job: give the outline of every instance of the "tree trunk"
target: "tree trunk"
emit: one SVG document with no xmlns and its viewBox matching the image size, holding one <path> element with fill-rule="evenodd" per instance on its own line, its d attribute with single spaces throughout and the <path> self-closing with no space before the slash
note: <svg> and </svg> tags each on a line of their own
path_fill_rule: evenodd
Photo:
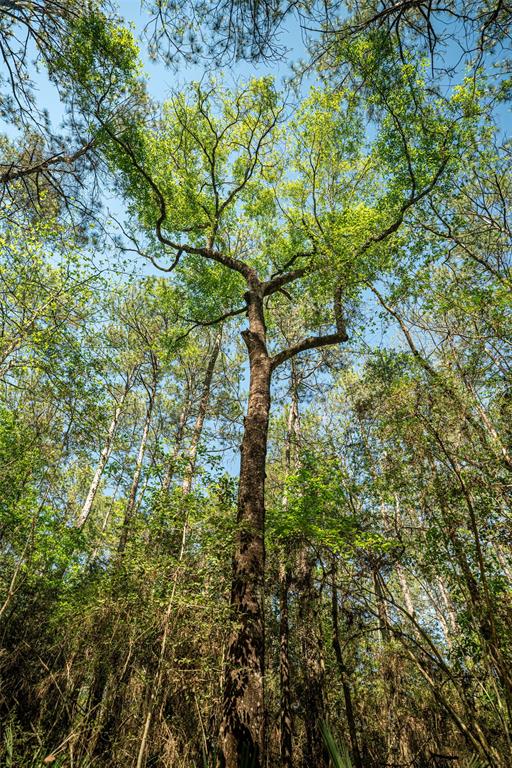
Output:
<svg viewBox="0 0 512 768">
<path fill-rule="evenodd" d="M 316 557 L 304 542 L 298 554 L 297 575 L 296 582 L 299 593 L 299 614 L 303 668 L 302 672 L 303 684 L 303 713 L 306 736 L 306 740 L 303 765 L 307 768 L 311 766 L 318 768 L 327 768 L 329 760 L 321 729 L 321 723 L 325 718 L 325 669 L 323 647 L 321 612 L 321 596 L 314 582 Z"/>
<path fill-rule="evenodd" d="M 238 499 L 237 530 L 234 547 L 231 600 L 232 615 L 234 622 L 226 654 L 226 665 L 223 698 L 223 714 L 220 732 L 222 763 L 227 768 L 263 768 L 265 759 L 264 662 L 265 647 L 264 641 L 265 509 L 264 501 L 267 440 L 270 409 L 270 387 L 272 370 L 302 351 L 340 343 L 347 340 L 339 289 L 334 298 L 336 333 L 306 338 L 270 358 L 267 349 L 263 302 L 264 295 L 271 295 L 272 281 L 263 284 L 252 269 L 244 266 L 243 273 L 251 286 L 245 295 L 249 328 L 242 333 L 249 355 L 250 379 L 248 407 L 242 444 Z"/>
<path fill-rule="evenodd" d="M 279 594 L 280 616 L 279 632 L 280 644 L 279 664 L 280 678 L 280 750 L 281 768 L 293 768 L 293 718 L 292 713 L 289 650 L 289 618 L 288 599 L 292 576 L 288 551 L 291 546 L 291 542 L 285 539 L 283 543 L 283 549 L 279 571 Z M 291 470 L 293 445 L 295 442 L 294 461 L 295 467 L 298 467 L 299 458 L 298 451 L 298 446 L 300 434 L 300 424 L 298 390 L 294 364 L 292 360 L 291 401 L 287 425 L 285 452 L 285 468 L 287 480 Z M 283 510 L 286 514 L 288 507 L 288 499 L 287 490 L 285 485 L 283 496 Z"/>
<path fill-rule="evenodd" d="M 332 597 L 332 610 L 331 614 L 332 618 L 333 636 L 332 643 L 341 679 L 344 697 L 347 722 L 349 733 L 352 756 L 355 768 L 363 768 L 361 754 L 358 741 L 356 724 L 353 706 L 351 689 L 346 666 L 343 657 L 339 635 L 338 606 L 338 598 L 336 582 L 336 565 L 334 560 L 333 568 L 332 587 L 331 593 Z"/>
<path fill-rule="evenodd" d="M 118 549 L 119 555 L 123 553 L 126 547 L 129 529 L 134 510 L 137 493 L 141 475 L 152 416 L 156 393 L 157 381 L 157 368 L 156 359 L 153 357 L 152 361 L 153 365 L 151 386 L 148 391 L 148 398 L 143 431 L 136 460 L 135 468 L 125 513 Z"/>
<path fill-rule="evenodd" d="M 180 551 L 178 557 L 178 566 L 175 571 L 171 595 L 166 611 L 164 629 L 160 646 L 160 653 L 156 673 L 147 692 L 145 704 L 146 710 L 142 735 L 137 757 L 136 768 L 142 768 L 151 724 L 160 693 L 163 674 L 163 666 L 170 627 L 169 622 L 180 571 L 180 565 L 184 556 L 188 530 L 188 515 L 184 517 Z M 214 370 L 220 350 L 223 330 L 219 329 L 215 339 L 204 380 L 198 412 L 194 426 L 182 487 L 183 495 L 185 498 L 191 491 L 198 448 L 208 407 Z M 181 412 L 177 430 L 175 448 L 172 457 L 167 466 L 166 474 L 163 483 L 164 490 L 168 490 L 172 479 L 173 469 L 180 449 L 190 404 L 188 390 L 185 403 Z"/>
<path fill-rule="evenodd" d="M 85 524 L 90 514 L 99 486 L 104 471 L 112 450 L 114 438 L 117 430 L 124 403 L 132 385 L 133 381 L 133 371 L 127 378 L 123 391 L 114 412 L 103 448 L 101 452 L 98 464 L 85 501 L 79 516 L 75 524 L 77 528 L 81 529 Z"/>
<path fill-rule="evenodd" d="M 187 385 L 183 405 L 179 417 L 175 435 L 175 440 L 172 454 L 167 463 L 164 476 L 162 480 L 162 491 L 168 492 L 172 482 L 178 456 L 180 452 L 185 429 L 189 414 L 190 408 L 190 389 Z"/>
<path fill-rule="evenodd" d="M 279 626 L 280 646 L 279 664 L 280 678 L 280 748 L 281 768 L 292 768 L 293 762 L 293 727 L 291 701 L 290 668 L 289 659 L 289 628 L 288 595 L 291 579 L 290 568 L 285 561 L 280 567 L 280 622 Z"/>
<path fill-rule="evenodd" d="M 372 563 L 372 576 L 376 601 L 377 612 L 379 619 L 379 631 L 381 644 L 383 647 L 389 642 L 390 636 L 389 620 L 387 606 L 385 600 L 383 585 L 383 578 L 380 572 L 379 565 L 376 563 Z"/>
<path fill-rule="evenodd" d="M 222 329 L 220 328 L 215 336 L 213 348 L 210 356 L 203 384 L 201 397 L 192 435 L 191 443 L 189 448 L 182 486 L 183 494 L 188 495 L 191 491 L 197 456 L 198 449 L 210 398 L 212 380 L 217 359 L 220 351 L 222 338 Z"/>
<path fill-rule="evenodd" d="M 450 597 L 442 577 L 438 576 L 436 579 L 438 590 L 442 605 L 442 607 L 439 611 L 443 619 L 443 626 L 447 643 L 451 646 L 452 637 L 455 637 L 457 632 L 458 626 L 457 617 Z"/>
<path fill-rule="evenodd" d="M 225 768 L 263 768 L 265 745 L 264 680 L 264 578 L 265 560 L 264 527 L 265 520 L 264 499 L 266 455 L 270 404 L 271 365 L 267 350 L 262 296 L 254 290 L 247 293 L 249 329 L 242 333 L 249 352 L 250 378 L 248 406 L 242 445 L 238 501 L 237 530 L 234 548 L 231 599 L 232 614 L 234 623 L 227 650 L 221 733 L 221 746 Z"/>
</svg>

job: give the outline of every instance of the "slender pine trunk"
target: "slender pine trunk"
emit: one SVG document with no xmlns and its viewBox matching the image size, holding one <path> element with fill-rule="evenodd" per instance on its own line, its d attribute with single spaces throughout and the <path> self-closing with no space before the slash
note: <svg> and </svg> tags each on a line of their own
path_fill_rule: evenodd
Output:
<svg viewBox="0 0 512 768">
<path fill-rule="evenodd" d="M 136 768 L 142 768 L 152 721 L 159 701 L 164 671 L 165 656 L 170 630 L 170 619 L 182 563 L 184 557 L 188 531 L 188 515 L 184 515 L 183 525 L 178 562 L 175 572 L 171 594 L 164 618 L 164 628 L 161 639 L 158 663 L 156 673 L 148 686 L 144 703 L 145 711 L 144 723 L 141 738 L 137 755 Z M 220 351 L 222 336 L 220 329 L 216 335 L 206 372 L 198 412 L 194 426 L 182 488 L 184 498 L 191 492 L 195 468 L 197 452 L 208 407 L 215 365 Z M 180 416 L 173 459 L 168 465 L 168 470 L 173 466 L 177 457 L 181 443 L 188 413 L 189 399 L 188 394 Z M 171 481 L 172 471 L 168 471 L 164 480 L 167 485 L 167 491 Z"/>
<path fill-rule="evenodd" d="M 302 670 L 304 690 L 303 701 L 303 713 L 306 736 L 304 767 L 327 768 L 329 760 L 320 725 L 325 718 L 325 670 L 321 615 L 321 598 L 314 581 L 316 562 L 316 557 L 304 542 L 298 554 L 297 576 L 296 582 L 299 593 L 299 616 L 302 652 Z"/>
<path fill-rule="evenodd" d="M 340 639 L 339 626 L 338 595 L 337 591 L 336 578 L 337 574 L 335 561 L 333 565 L 331 595 L 332 599 L 331 614 L 333 634 L 332 644 L 342 684 L 347 722 L 352 756 L 355 768 L 363 768 L 361 754 L 357 734 L 357 729 L 352 698 L 352 693 L 347 669 L 344 661 Z"/>
<path fill-rule="evenodd" d="M 116 434 L 125 401 L 133 383 L 134 370 L 128 376 L 120 398 L 116 406 L 100 456 L 97 467 L 90 485 L 86 499 L 75 524 L 77 528 L 81 529 L 85 524 L 91 512 L 104 470 L 112 451 L 114 439 Z"/>
<path fill-rule="evenodd" d="M 290 663 L 289 656 L 289 623 L 288 596 L 291 579 L 291 573 L 287 562 L 280 565 L 280 622 L 279 626 L 280 648 L 279 662 L 280 680 L 280 750 L 281 768 L 293 768 L 293 725 L 291 701 Z"/>
<path fill-rule="evenodd" d="M 289 618 L 288 599 L 290 586 L 292 582 L 292 572 L 289 561 L 289 542 L 285 540 L 284 543 L 279 572 L 279 595 L 280 617 L 279 629 L 280 647 L 279 661 L 280 681 L 280 750 L 281 768 L 293 768 L 293 722 L 291 698 L 291 689 L 289 647 Z M 298 467 L 298 445 L 300 434 L 300 420 L 298 406 L 298 390 L 294 364 L 292 360 L 292 396 L 287 424 L 285 451 L 285 469 L 287 478 L 291 471 L 293 446 L 295 440 L 294 464 Z M 283 497 L 283 510 L 286 514 L 288 507 L 288 494 L 285 486 Z"/>
<path fill-rule="evenodd" d="M 190 389 L 187 385 L 184 400 L 179 416 L 175 435 L 173 452 L 167 461 L 164 476 L 162 480 L 162 491 L 168 492 L 172 483 L 177 461 L 182 445 L 185 429 L 189 415 L 190 409 Z"/>
<path fill-rule="evenodd" d="M 136 499 L 140 481 L 152 417 L 156 394 L 158 374 L 158 370 L 156 358 L 152 355 L 152 375 L 151 384 L 148 390 L 148 397 L 144 425 L 136 461 L 134 473 L 127 503 L 118 547 L 118 551 L 121 556 L 124 552 L 128 540 L 129 530 L 134 512 Z"/>
<path fill-rule="evenodd" d="M 190 446 L 188 452 L 182 487 L 183 495 L 188 495 L 192 489 L 192 485 L 195 469 L 198 449 L 202 434 L 205 419 L 210 399 L 213 376 L 217 359 L 220 351 L 222 339 L 222 329 L 220 328 L 215 337 L 204 380 L 202 390 L 198 411 L 194 425 Z"/>
</svg>

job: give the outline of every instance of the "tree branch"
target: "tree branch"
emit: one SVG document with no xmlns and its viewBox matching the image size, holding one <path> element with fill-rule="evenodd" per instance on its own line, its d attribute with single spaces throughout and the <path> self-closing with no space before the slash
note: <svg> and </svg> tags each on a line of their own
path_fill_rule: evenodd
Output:
<svg viewBox="0 0 512 768">
<path fill-rule="evenodd" d="M 176 243 L 163 234 L 162 227 L 167 217 L 167 208 L 164 196 L 158 185 L 137 159 L 133 150 L 127 143 L 122 141 L 111 129 L 106 123 L 102 123 L 106 132 L 111 139 L 127 153 L 135 169 L 144 179 L 148 184 L 156 197 L 159 208 L 159 214 L 155 224 L 157 238 L 162 244 L 176 251 L 177 255 L 171 268 L 176 266 L 182 253 L 199 255 L 222 264 L 228 268 L 238 272 L 252 285 L 259 280 L 255 270 L 243 261 L 219 252 L 209 247 L 197 247 L 184 243 Z"/>
<path fill-rule="evenodd" d="M 348 337 L 342 312 L 341 293 L 341 287 L 338 286 L 335 292 L 334 303 L 334 311 L 336 327 L 336 333 L 308 337 L 271 357 L 271 369 L 273 370 L 302 351 L 338 344 L 348 341 Z"/>
<path fill-rule="evenodd" d="M 47 171 L 50 167 L 59 163 L 70 165 L 89 151 L 92 147 L 94 143 L 94 139 L 92 139 L 71 155 L 66 155 L 62 152 L 58 153 L 35 164 L 27 167 L 17 166 L 14 163 L 10 165 L 8 170 L 4 172 L 0 175 L 0 183 L 5 184 L 30 175 Z"/>
<path fill-rule="evenodd" d="M 448 163 L 449 158 L 445 157 L 441 163 L 430 183 L 419 192 L 411 194 L 407 200 L 402 205 L 394 222 L 385 229 L 378 235 L 368 238 L 358 251 L 356 256 L 360 256 L 364 253 L 373 245 L 381 242 L 399 229 L 404 220 L 407 211 L 432 191 L 443 173 Z"/>
<path fill-rule="evenodd" d="M 246 306 L 228 311 L 222 315 L 218 317 L 213 320 L 207 321 L 198 320 L 193 318 L 179 318 L 193 324 L 192 328 L 199 327 L 207 327 L 211 326 L 216 325 L 230 318 L 244 313 L 247 311 L 247 307 Z"/>
<path fill-rule="evenodd" d="M 294 270 L 273 276 L 270 280 L 263 283 L 263 295 L 268 296 L 278 291 L 284 286 L 294 281 L 319 268 L 321 268 L 310 265 L 298 268 Z M 297 254 L 289 263 L 301 257 L 310 257 L 314 255 L 314 252 L 306 252 Z"/>
</svg>

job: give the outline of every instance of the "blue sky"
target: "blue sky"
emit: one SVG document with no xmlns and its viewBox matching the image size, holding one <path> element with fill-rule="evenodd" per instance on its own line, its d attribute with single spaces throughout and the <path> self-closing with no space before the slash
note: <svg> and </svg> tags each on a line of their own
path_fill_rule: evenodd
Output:
<svg viewBox="0 0 512 768">
<path fill-rule="evenodd" d="M 223 74 L 227 80 L 243 80 L 255 76 L 274 75 L 278 83 L 284 81 L 291 73 L 291 64 L 305 56 L 305 48 L 299 24 L 296 18 L 290 16 L 283 28 L 280 41 L 288 50 L 288 56 L 278 63 L 262 63 L 257 65 L 246 62 L 240 62 L 224 69 Z M 183 87 L 192 80 L 200 80 L 208 70 L 204 63 L 193 65 L 179 61 L 176 69 L 168 68 L 161 62 L 153 62 L 148 55 L 145 41 L 141 39 L 141 54 L 147 76 L 148 90 L 155 101 L 161 102 L 172 92 Z M 38 72 L 34 70 L 33 78 L 36 85 L 38 103 L 45 106 L 48 111 L 53 128 L 57 129 L 65 115 L 65 111 L 59 99 L 57 90 L 48 80 L 43 70 Z M 139 3 L 133 0 L 121 0 L 119 6 L 120 14 L 127 22 L 132 24 L 136 34 L 140 34 L 149 19 L 148 15 L 140 10 Z M 393 327 L 382 335 L 378 330 L 367 333 L 372 346 L 385 346 L 400 337 Z M 114 195 L 105 201 L 107 205 L 118 218 L 124 219 L 124 203 Z M 498 114 L 501 127 L 506 131 L 509 121 L 509 107 L 502 107 Z M 156 272 L 140 259 L 135 269 L 146 272 Z M 10 137 L 16 133 L 11 123 L 0 126 Z M 456 46 L 447 51 L 447 60 L 453 60 L 457 57 Z M 446 82 L 447 90 L 453 83 Z M 307 82 L 303 86 L 304 91 L 307 87 Z"/>
<path fill-rule="evenodd" d="M 151 18 L 144 9 L 141 10 L 139 3 L 128 0 L 122 0 L 119 4 L 119 13 L 132 28 L 140 42 L 140 52 L 146 73 L 149 93 L 158 102 L 165 100 L 171 91 L 183 88 L 186 84 L 195 80 L 199 80 L 212 70 L 212 65 L 205 62 L 194 64 L 183 61 L 177 61 L 176 68 L 170 68 L 160 61 L 152 61 L 148 54 L 147 43 L 142 30 Z M 299 24 L 292 15 L 284 25 L 278 41 L 290 52 L 283 61 L 278 62 L 254 64 L 247 62 L 237 62 L 221 70 L 214 70 L 228 80 L 235 81 L 272 74 L 279 83 L 291 75 L 290 65 L 306 54 Z M 58 127 L 64 117 L 65 113 L 56 88 L 50 83 L 43 68 L 38 71 L 36 67 L 32 67 L 31 75 L 36 88 L 38 104 L 47 110 L 54 129 Z M 14 136 L 17 132 L 10 121 L 0 122 L 1 128 L 8 136 Z M 29 54 L 35 60 L 35 52 L 33 47 Z"/>
<path fill-rule="evenodd" d="M 184 87 L 189 81 L 201 79 L 208 71 L 205 61 L 195 65 L 182 61 L 177 63 L 176 68 L 169 68 L 160 61 L 152 61 L 148 55 L 146 42 L 141 34 L 150 17 L 137 0 L 120 0 L 119 13 L 133 28 L 136 35 L 141 36 L 140 51 L 147 77 L 148 90 L 155 101 L 162 102 L 171 92 Z M 292 64 L 305 57 L 305 47 L 299 23 L 295 16 L 289 16 L 284 25 L 280 34 L 279 43 L 288 50 L 288 54 L 282 61 L 256 64 L 245 62 L 239 62 L 224 69 L 222 74 L 229 81 L 243 80 L 255 76 L 274 75 L 278 83 L 290 77 Z M 58 128 L 65 116 L 65 111 L 59 99 L 57 89 L 48 81 L 43 68 L 39 71 L 33 68 L 33 77 L 37 91 L 37 101 L 47 109 L 54 130 Z M 115 194 L 105 199 L 105 205 L 118 218 L 123 221 L 125 205 Z M 506 133 L 509 123 L 510 109 L 508 104 L 499 108 L 497 115 L 500 127 Z M 446 61 L 455 61 L 459 55 L 456 42 L 446 52 Z M 0 127 L 9 136 L 15 135 L 15 130 L 9 122 Z M 139 263 L 136 268 L 145 272 L 154 272 L 147 264 Z M 460 78 L 461 72 L 450 82 L 445 83 L 447 90 L 453 85 L 453 81 Z M 309 82 L 305 81 L 302 88 L 303 92 L 307 89 Z"/>
</svg>

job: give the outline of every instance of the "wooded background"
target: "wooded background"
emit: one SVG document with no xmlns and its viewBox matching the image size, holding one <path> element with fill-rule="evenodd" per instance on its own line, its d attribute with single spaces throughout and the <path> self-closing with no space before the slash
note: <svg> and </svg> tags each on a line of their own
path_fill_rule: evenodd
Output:
<svg viewBox="0 0 512 768">
<path fill-rule="evenodd" d="M 512 761 L 511 505 L 512 417 L 510 47 L 511 7 L 500 0 L 321 3 L 242 0 L 131 3 L 0 0 L 0 663 L 1 763 L 11 768 L 51 764 L 60 768 L 328 768 L 508 768 Z"/>
</svg>

